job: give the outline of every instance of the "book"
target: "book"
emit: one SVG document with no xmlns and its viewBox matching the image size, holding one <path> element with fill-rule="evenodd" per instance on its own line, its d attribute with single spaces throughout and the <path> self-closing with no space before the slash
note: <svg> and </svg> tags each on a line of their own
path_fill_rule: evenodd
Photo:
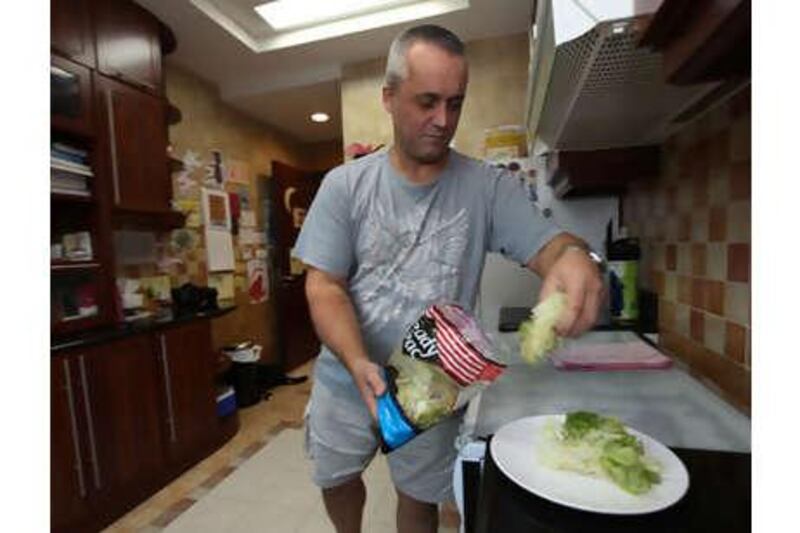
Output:
<svg viewBox="0 0 800 533">
<path fill-rule="evenodd" d="M 51 163 L 51 168 L 88 176 L 93 176 L 93 172 L 89 166 L 72 162 L 57 158 L 51 156 L 50 165 Z"/>
</svg>

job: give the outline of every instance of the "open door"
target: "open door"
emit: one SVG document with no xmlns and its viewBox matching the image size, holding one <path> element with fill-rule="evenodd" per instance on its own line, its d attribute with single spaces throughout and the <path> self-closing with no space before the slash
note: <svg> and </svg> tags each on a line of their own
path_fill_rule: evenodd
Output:
<svg viewBox="0 0 800 533">
<path fill-rule="evenodd" d="M 307 212 L 324 176 L 322 171 L 307 172 L 276 161 L 272 165 L 272 177 L 269 190 L 271 208 L 270 239 L 273 246 L 272 270 L 274 277 L 277 335 L 276 342 L 283 370 L 287 372 L 301 365 L 317 355 L 320 345 L 313 328 L 304 291 L 305 275 L 300 264 L 291 259 L 291 252 Z"/>
</svg>

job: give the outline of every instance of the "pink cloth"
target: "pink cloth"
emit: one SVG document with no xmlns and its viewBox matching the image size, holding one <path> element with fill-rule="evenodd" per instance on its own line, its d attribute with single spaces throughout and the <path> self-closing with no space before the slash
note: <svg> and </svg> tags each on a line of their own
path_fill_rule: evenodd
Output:
<svg viewBox="0 0 800 533">
<path fill-rule="evenodd" d="M 556 368 L 563 370 L 582 370 L 593 371 L 616 370 L 659 369 L 669 368 L 672 364 L 672 360 L 644 342 L 638 341 L 621 343 L 587 344 L 574 344 L 556 351 L 550 357 Z"/>
</svg>

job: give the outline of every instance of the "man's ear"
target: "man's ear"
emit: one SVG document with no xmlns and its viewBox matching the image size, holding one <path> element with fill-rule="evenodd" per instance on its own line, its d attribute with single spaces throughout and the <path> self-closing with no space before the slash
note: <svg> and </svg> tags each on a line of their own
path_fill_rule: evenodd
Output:
<svg viewBox="0 0 800 533">
<path fill-rule="evenodd" d="M 393 90 L 387 86 L 382 86 L 382 100 L 383 106 L 387 113 L 392 114 L 392 102 Z"/>
</svg>

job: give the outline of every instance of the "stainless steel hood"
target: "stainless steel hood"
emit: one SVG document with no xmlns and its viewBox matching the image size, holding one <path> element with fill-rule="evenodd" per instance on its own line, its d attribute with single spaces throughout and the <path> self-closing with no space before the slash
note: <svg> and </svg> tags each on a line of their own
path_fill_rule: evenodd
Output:
<svg viewBox="0 0 800 533">
<path fill-rule="evenodd" d="M 660 54 L 636 46 L 644 16 L 655 11 L 660 2 L 609 0 L 543 0 L 538 3 L 536 21 L 531 31 L 531 60 L 529 72 L 529 90 L 526 114 L 530 143 L 537 146 L 536 152 L 559 150 L 594 150 L 661 143 L 679 125 L 674 119 L 715 88 L 717 83 L 689 86 L 673 86 L 664 81 Z"/>
</svg>

